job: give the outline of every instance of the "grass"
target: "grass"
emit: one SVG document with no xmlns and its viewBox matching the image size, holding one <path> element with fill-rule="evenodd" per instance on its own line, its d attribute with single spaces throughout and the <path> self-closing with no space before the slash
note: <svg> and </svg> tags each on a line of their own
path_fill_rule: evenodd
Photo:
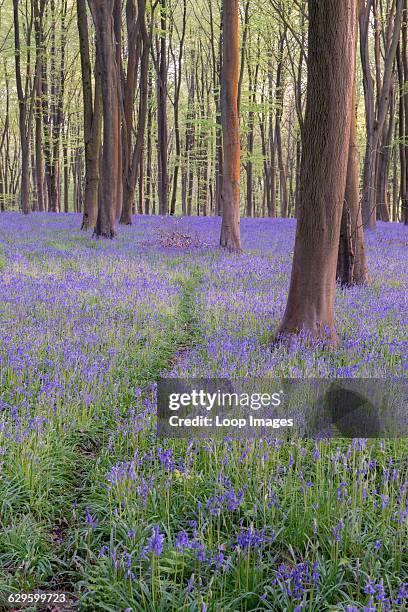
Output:
<svg viewBox="0 0 408 612">
<path fill-rule="evenodd" d="M 373 283 L 370 287 L 337 294 L 337 325 L 343 341 L 340 349 L 328 353 L 322 347 L 268 350 L 267 337 L 281 315 L 288 278 L 293 227 L 290 222 L 273 230 L 255 221 L 242 224 L 248 252 L 240 258 L 222 255 L 216 248 L 175 252 L 153 244 L 154 220 L 140 220 L 141 227 L 125 229 L 114 243 L 95 243 L 76 230 L 78 219 L 74 216 L 56 224 L 52 215 L 23 220 L 11 214 L 2 231 L 0 244 L 6 265 L 1 270 L 4 290 L 0 295 L 0 528 L 0 595 L 5 605 L 9 593 L 60 590 L 69 591 L 77 609 L 114 611 L 231 610 L 404 610 L 407 594 L 407 444 L 405 440 L 278 441 L 273 439 L 233 441 L 160 440 L 155 436 L 156 381 L 164 372 L 174 376 L 238 375 L 275 376 L 404 376 L 406 335 L 396 313 L 404 300 L 405 268 L 397 260 L 400 250 L 392 246 L 387 229 L 381 229 L 381 242 L 368 242 Z M 192 236 L 198 227 L 212 239 L 214 220 L 192 220 Z M 264 241 L 274 235 L 273 249 Z M 380 251 L 384 259 L 375 267 Z"/>
</svg>

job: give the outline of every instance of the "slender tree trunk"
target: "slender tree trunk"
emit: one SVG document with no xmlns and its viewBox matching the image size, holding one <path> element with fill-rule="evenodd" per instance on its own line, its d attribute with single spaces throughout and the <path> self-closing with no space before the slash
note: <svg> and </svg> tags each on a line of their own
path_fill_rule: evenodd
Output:
<svg viewBox="0 0 408 612">
<path fill-rule="evenodd" d="M 275 138 L 273 126 L 273 110 L 274 106 L 273 85 L 272 59 L 269 57 L 268 68 L 269 100 L 269 140 L 270 162 L 269 174 L 270 176 L 269 182 L 270 188 L 270 217 L 276 217 L 276 155 Z"/>
<path fill-rule="evenodd" d="M 124 206 L 122 212 L 121 222 L 128 225 L 132 224 L 131 213 L 134 202 L 134 196 L 142 164 L 143 151 L 145 142 L 145 134 L 148 109 L 149 83 L 149 58 L 151 47 L 151 29 L 148 33 L 145 17 L 146 5 L 145 0 L 138 0 L 138 26 L 142 47 L 140 66 L 140 83 L 139 106 L 137 132 L 135 145 L 133 151 L 129 146 L 129 163 L 125 177 L 124 194 Z M 129 115 L 133 115 L 133 110 L 127 102 L 128 126 L 133 125 Z M 128 128 L 127 139 L 131 138 L 132 130 Z"/>
<path fill-rule="evenodd" d="M 170 210 L 171 215 L 175 215 L 176 207 L 179 170 L 180 169 L 181 151 L 181 144 L 179 118 L 179 106 L 182 76 L 184 45 L 187 21 L 187 0 L 183 0 L 183 5 L 182 28 L 179 44 L 177 68 L 175 72 L 174 116 L 174 124 L 176 155 L 174 171 L 171 203 Z"/>
<path fill-rule="evenodd" d="M 388 118 L 388 125 L 384 126 L 382 141 L 379 151 L 378 158 L 377 189 L 377 217 L 383 221 L 390 222 L 389 193 L 389 181 L 390 159 L 390 155 L 395 126 L 395 103 L 394 84 L 392 84 L 390 92 L 390 98 Z"/>
<path fill-rule="evenodd" d="M 369 52 L 370 14 L 373 4 L 373 0 L 360 0 L 359 20 L 360 28 L 360 51 L 363 74 L 366 114 L 366 149 L 363 174 L 363 185 L 362 208 L 364 226 L 374 230 L 376 226 L 378 154 L 389 104 L 389 96 L 394 65 L 401 29 L 404 0 L 395 0 L 395 6 L 393 3 L 393 14 L 389 16 L 390 21 L 388 30 L 384 61 L 384 66 L 381 83 L 378 48 L 376 52 L 376 72 L 377 94 L 376 101 L 374 94 L 374 81 L 371 72 Z"/>
<path fill-rule="evenodd" d="M 116 108 L 117 118 L 116 122 L 117 136 L 116 164 L 117 182 L 116 187 L 117 191 L 116 200 L 116 220 L 120 221 L 123 204 L 123 159 L 124 155 L 122 137 L 122 114 L 123 102 L 122 79 L 122 0 L 115 0 L 113 12 L 116 57 L 117 91 L 117 103 Z"/>
<path fill-rule="evenodd" d="M 346 184 L 352 110 L 352 94 L 355 72 L 356 9 L 355 0 L 327 0 L 321 1 L 309 0 L 309 43 L 307 99 L 300 184 L 300 206 L 290 287 L 287 305 L 283 320 L 278 332 L 278 337 L 304 332 L 307 336 L 334 344 L 338 341 L 334 326 L 334 300 L 341 220 Z"/>
<path fill-rule="evenodd" d="M 337 276 L 342 286 L 361 285 L 367 283 L 369 279 L 365 252 L 364 235 L 359 189 L 359 158 L 357 136 L 356 97 L 356 79 L 354 79 L 353 89 L 352 110 L 350 129 L 350 138 L 348 156 L 347 176 L 341 224 L 338 260 L 337 265 Z"/>
<path fill-rule="evenodd" d="M 279 171 L 281 202 L 281 217 L 287 217 L 288 211 L 288 198 L 286 173 L 284 165 L 282 145 L 281 126 L 283 111 L 284 85 L 283 76 L 283 58 L 284 46 L 286 35 L 286 30 L 281 33 L 278 52 L 278 61 L 276 85 L 276 90 L 275 94 L 276 102 L 275 132 Z"/>
<path fill-rule="evenodd" d="M 223 8 L 221 4 L 221 13 L 218 52 L 216 52 L 215 42 L 214 21 L 212 9 L 212 1 L 209 2 L 210 20 L 210 33 L 213 74 L 213 86 L 216 121 L 215 130 L 215 205 L 214 207 L 216 216 L 222 216 L 222 210 L 223 152 L 221 116 L 221 93 L 220 89 L 222 60 L 223 54 Z"/>
<path fill-rule="evenodd" d="M 34 3 L 34 17 L 36 52 L 36 94 L 35 105 L 35 145 L 36 167 L 37 206 L 38 211 L 45 211 L 45 198 L 44 194 L 45 176 L 43 144 L 43 125 L 41 95 L 41 84 L 42 64 L 44 56 L 43 34 L 43 20 L 45 5 L 45 0 L 35 0 Z"/>
<path fill-rule="evenodd" d="M 146 171 L 146 178 L 145 201 L 145 214 L 149 215 L 151 212 L 152 179 L 152 100 L 150 100 L 148 105 L 147 122 L 147 148 Z M 152 80 L 151 73 L 149 70 L 149 76 L 148 89 L 150 93 L 152 90 Z"/>
<path fill-rule="evenodd" d="M 159 196 L 159 215 L 168 215 L 168 133 L 167 110 L 167 29 L 167 7 L 166 0 L 160 0 L 161 9 L 160 12 L 161 32 L 160 36 L 158 65 L 157 76 L 157 83 L 158 107 L 157 111 L 158 117 L 158 162 L 159 174 L 158 178 Z"/>
<path fill-rule="evenodd" d="M 407 41 L 408 33 L 408 0 L 404 0 L 404 6 L 402 30 L 402 41 L 399 46 L 398 61 L 398 76 L 400 85 L 399 122 L 400 156 L 401 167 L 400 170 L 400 186 L 402 205 L 402 214 L 401 218 L 404 223 L 408 225 L 408 45 Z"/>
<path fill-rule="evenodd" d="M 253 179 L 253 160 L 255 136 L 255 113 L 254 108 L 256 104 L 256 95 L 258 83 L 259 66 L 260 62 L 259 47 L 259 39 L 258 42 L 258 53 L 254 76 L 252 73 L 252 69 L 250 63 L 250 57 L 248 60 L 248 71 L 250 91 L 250 99 L 252 107 L 249 112 L 248 117 L 248 130 L 247 141 L 248 159 L 246 167 L 247 175 L 247 192 L 246 213 L 248 217 L 250 217 L 255 214 L 254 206 Z"/>
<path fill-rule="evenodd" d="M 222 194 L 223 206 L 223 211 L 220 243 L 223 248 L 237 252 L 241 251 L 240 226 L 240 142 L 238 108 L 238 66 L 239 62 L 238 41 L 238 0 L 223 0 L 223 10 L 224 46 L 222 74 L 222 117 L 224 156 L 223 177 L 223 190 Z"/>
<path fill-rule="evenodd" d="M 27 90 L 27 86 L 23 89 L 21 69 L 21 47 L 20 34 L 19 11 L 19 0 L 13 0 L 14 32 L 14 44 L 16 81 L 19 111 L 19 124 L 21 157 L 21 189 L 20 193 L 21 207 L 23 214 L 28 214 L 30 211 L 30 120 L 31 111 L 28 107 Z"/>
<path fill-rule="evenodd" d="M 69 212 L 69 173 L 68 150 L 68 133 L 64 136 L 63 149 L 63 159 L 64 181 L 64 212 L 67 213 Z"/>
</svg>

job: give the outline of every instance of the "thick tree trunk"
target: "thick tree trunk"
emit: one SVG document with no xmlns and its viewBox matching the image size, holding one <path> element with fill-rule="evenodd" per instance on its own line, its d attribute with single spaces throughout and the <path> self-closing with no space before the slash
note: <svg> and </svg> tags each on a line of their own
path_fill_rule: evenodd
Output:
<svg viewBox="0 0 408 612">
<path fill-rule="evenodd" d="M 132 225 L 132 212 L 134 204 L 134 197 L 135 187 L 131 188 L 131 167 L 133 128 L 134 103 L 136 88 L 136 79 L 141 50 L 141 40 L 139 22 L 141 17 L 140 13 L 136 14 L 136 9 L 135 0 L 127 0 L 126 5 L 127 41 L 128 52 L 126 78 L 124 78 L 124 150 L 125 154 L 124 158 L 123 179 L 123 203 L 120 223 L 128 225 Z"/>
<path fill-rule="evenodd" d="M 307 102 L 305 119 L 300 184 L 300 206 L 290 287 L 288 301 L 283 320 L 278 332 L 279 338 L 304 332 L 306 336 L 335 344 L 338 340 L 334 325 L 334 300 L 341 217 L 346 184 L 352 110 L 352 93 L 354 78 L 356 27 L 355 0 L 318 0 L 309 0 L 309 44 Z"/>
<path fill-rule="evenodd" d="M 100 68 L 96 60 L 95 65 L 95 91 L 93 97 L 92 88 L 92 71 L 89 50 L 89 41 L 88 24 L 85 0 L 77 0 L 77 19 L 79 35 L 82 78 L 83 104 L 84 110 L 84 133 L 85 155 L 85 181 L 84 208 L 82 226 L 82 230 L 94 229 L 96 224 L 98 211 L 99 167 L 101 140 L 102 115 L 101 82 Z"/>
<path fill-rule="evenodd" d="M 222 121 L 224 154 L 223 177 L 223 189 L 222 193 L 223 211 L 220 245 L 232 252 L 241 252 L 240 225 L 240 142 L 238 108 L 238 66 L 239 62 L 238 43 L 238 0 L 223 0 L 223 10 L 224 46 L 222 76 Z"/>
<path fill-rule="evenodd" d="M 116 233 L 116 215 L 118 210 L 117 199 L 119 191 L 118 186 L 118 155 L 119 141 L 118 108 L 119 104 L 118 95 L 118 79 L 115 47 L 114 43 L 115 37 L 113 26 L 113 18 L 114 0 L 88 0 L 95 25 L 97 44 L 97 54 L 101 72 L 103 108 L 103 148 L 101 168 L 101 178 L 99 191 L 98 214 L 95 232 L 96 237 L 113 238 Z"/>
</svg>

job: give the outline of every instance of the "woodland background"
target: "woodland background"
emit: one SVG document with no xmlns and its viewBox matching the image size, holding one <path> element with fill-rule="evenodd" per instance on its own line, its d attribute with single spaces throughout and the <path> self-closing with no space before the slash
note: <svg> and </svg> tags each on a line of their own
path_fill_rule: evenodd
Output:
<svg viewBox="0 0 408 612">
<path fill-rule="evenodd" d="M 222 141 L 220 87 L 223 42 L 222 29 L 222 7 L 219 0 L 133 0 L 119 1 L 115 2 L 112 45 L 116 67 L 111 79 L 103 77 L 105 99 L 107 87 L 120 90 L 118 99 L 112 98 L 112 118 L 117 112 L 116 164 L 121 179 L 119 216 L 122 223 L 131 223 L 131 212 L 154 214 L 212 215 L 221 213 L 222 167 Z M 99 157 L 102 119 L 101 78 L 96 49 L 97 34 L 89 8 L 99 3 L 67 0 L 1 1 L 0 6 L 0 95 L 2 110 L 0 121 L 0 210 L 85 212 L 84 226 L 95 226 L 95 193 L 99 179 Z M 307 68 L 307 3 L 303 0 L 239 1 L 240 28 L 239 111 L 241 134 L 241 215 L 295 217 L 302 147 L 301 136 L 305 105 Z M 359 43 L 356 102 L 358 151 L 360 160 L 363 215 L 365 224 L 374 227 L 376 218 L 386 221 L 407 220 L 408 77 L 406 0 L 360 0 L 359 5 Z"/>
</svg>

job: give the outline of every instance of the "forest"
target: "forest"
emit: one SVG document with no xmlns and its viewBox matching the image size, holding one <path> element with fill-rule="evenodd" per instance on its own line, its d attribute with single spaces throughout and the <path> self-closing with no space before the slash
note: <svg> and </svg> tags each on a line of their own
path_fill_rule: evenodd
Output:
<svg viewBox="0 0 408 612">
<path fill-rule="evenodd" d="M 308 15 L 306 0 L 239 1 L 239 32 L 224 31 L 221 1 L 207 0 L 192 2 L 188 0 L 91 2 L 33 0 L 29 2 L 3 0 L 1 7 L 1 139 L 0 194 L 1 210 L 80 212 L 84 215 L 83 226 L 96 227 L 98 190 L 116 189 L 109 197 L 117 212 L 111 226 L 98 228 L 97 233 L 116 232 L 118 224 L 131 224 L 131 214 L 218 215 L 222 211 L 223 145 L 221 85 L 223 58 L 228 69 L 225 79 L 236 81 L 241 153 L 241 215 L 248 217 L 296 217 L 306 100 Z M 365 226 L 374 228 L 376 221 L 407 221 L 407 154 L 408 110 L 407 9 L 405 0 L 370 0 L 358 2 L 359 33 L 355 106 L 357 123 L 355 141 L 361 168 L 362 209 Z M 111 145 L 99 161 L 100 150 L 109 138 Z M 224 118 L 231 133 L 233 117 Z M 238 65 L 234 64 L 233 52 L 238 51 Z M 101 169 L 109 162 L 110 174 Z"/>
<path fill-rule="evenodd" d="M 408 455 L 406 423 L 407 392 L 408 102 L 408 0 L 0 0 L 0 610 L 184 611 L 369 612 L 403 610 L 408 606 Z M 240 380 L 260 391 L 304 383 L 303 395 L 288 406 L 311 413 L 310 381 L 363 389 L 378 385 L 359 407 L 374 405 L 381 391 L 381 418 L 395 419 L 390 430 L 356 412 L 357 428 L 302 436 L 274 430 L 265 434 L 197 438 L 188 431 L 179 437 L 160 435 L 161 385 L 233 384 Z M 342 396 L 339 422 L 353 410 L 350 393 Z M 397 391 L 392 401 L 387 394 L 391 381 Z"/>
</svg>

